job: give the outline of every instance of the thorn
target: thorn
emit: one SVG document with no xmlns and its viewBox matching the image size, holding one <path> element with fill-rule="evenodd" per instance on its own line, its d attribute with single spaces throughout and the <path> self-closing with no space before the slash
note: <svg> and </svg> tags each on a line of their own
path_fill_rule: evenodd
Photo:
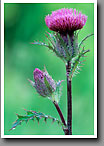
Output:
<svg viewBox="0 0 104 146">
<path fill-rule="evenodd" d="M 14 124 L 16 121 L 13 122 L 13 123 Z"/>
<path fill-rule="evenodd" d="M 30 82 L 32 81 L 30 79 L 26 79 Z"/>
<path fill-rule="evenodd" d="M 84 60 L 80 62 L 81 65 L 83 61 L 84 62 L 87 60 Z"/>
<path fill-rule="evenodd" d="M 47 38 L 49 37 L 45 34 L 45 35 Z"/>
<path fill-rule="evenodd" d="M 32 42 L 30 42 L 30 44 L 35 44 Z"/>
<path fill-rule="evenodd" d="M 84 55 L 81 57 L 87 57 L 89 56 L 84 56 Z"/>
<path fill-rule="evenodd" d="M 52 125 L 55 121 L 54 117 L 52 120 Z"/>
<path fill-rule="evenodd" d="M 45 123 L 47 123 L 47 117 L 44 118 Z"/>
<path fill-rule="evenodd" d="M 39 125 L 39 118 L 37 116 L 36 119 L 38 122 Z"/>
<path fill-rule="evenodd" d="M 34 117 L 33 120 L 32 118 L 33 122 L 35 122 Z"/>
<path fill-rule="evenodd" d="M 82 66 L 85 64 L 81 63 Z"/>
<path fill-rule="evenodd" d="M 59 87 L 64 80 L 61 80 L 60 82 L 60 79 L 57 83 L 57 87 L 58 85 Z"/>
<path fill-rule="evenodd" d="M 27 79 L 31 84 L 34 88 L 35 86 L 35 82 L 31 81 L 33 80 Z"/>
<path fill-rule="evenodd" d="M 29 120 L 29 119 L 25 121 L 26 123 L 27 125 L 27 123 Z"/>
<path fill-rule="evenodd" d="M 46 33 L 50 35 L 50 33 L 46 31 Z"/>
<path fill-rule="evenodd" d="M 44 66 L 44 71 L 47 72 L 45 65 Z"/>
<path fill-rule="evenodd" d="M 7 131 L 10 131 L 16 129 L 14 128 L 16 127 L 12 127 L 12 128 Z"/>
<path fill-rule="evenodd" d="M 86 64 L 82 64 L 83 66 L 82 67 Z"/>
</svg>

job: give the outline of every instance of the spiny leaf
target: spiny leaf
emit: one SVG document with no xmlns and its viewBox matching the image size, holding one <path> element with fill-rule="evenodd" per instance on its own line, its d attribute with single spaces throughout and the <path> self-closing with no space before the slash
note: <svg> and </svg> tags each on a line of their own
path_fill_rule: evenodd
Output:
<svg viewBox="0 0 104 146">
<path fill-rule="evenodd" d="M 48 41 L 48 44 L 46 44 L 42 42 L 36 42 L 36 41 L 33 43 L 31 44 L 34 44 L 44 46 L 48 48 L 50 49 L 48 50 L 52 50 L 56 55 L 58 58 L 60 56 L 60 57 L 64 62 L 63 58 L 62 58 L 56 50 L 56 47 L 54 41 L 52 40 L 54 35 L 53 35 L 49 33 L 48 33 L 50 37 L 47 37 L 49 36 L 45 34 L 45 35 L 50 42 L 50 44 Z"/>
<path fill-rule="evenodd" d="M 48 33 L 48 35 L 46 35 L 47 39 L 50 41 L 51 44 L 51 43 L 53 48 L 51 49 L 55 53 L 57 57 L 60 57 L 65 62 L 65 58 L 66 58 L 66 52 L 65 52 L 66 46 L 64 42 L 65 47 L 63 46 L 63 44 L 61 44 L 62 43 L 60 39 L 61 39 L 60 35 L 58 33 L 54 33 L 54 34 Z M 63 57 L 63 56 L 65 56 Z M 49 35 L 49 36 L 48 35 Z M 50 49 L 50 48 L 49 48 Z M 65 49 L 64 49 L 65 48 Z M 65 58 L 64 58 L 65 57 Z"/>
<path fill-rule="evenodd" d="M 63 58 L 63 54 L 60 53 L 60 51 L 58 49 L 60 49 L 58 48 L 57 43 L 58 43 L 58 45 L 60 45 L 57 41 L 59 40 L 57 39 L 57 34 L 50 34 L 49 32 L 48 35 L 45 35 L 52 45 L 51 50 L 56 54 L 57 57 L 60 57 L 65 62 L 65 59 Z M 50 35 L 48 36 L 48 35 Z M 62 47 L 62 46 L 61 46 Z M 50 48 L 49 48 L 50 49 Z"/>
<path fill-rule="evenodd" d="M 48 35 L 45 35 L 50 42 L 48 48 L 53 51 L 57 55 L 57 57 L 60 57 L 63 60 L 63 58 L 60 56 L 59 52 L 57 51 L 56 43 L 55 43 L 55 37 L 52 34 L 48 33 L 49 34 L 49 36 Z M 52 46 L 50 45 L 51 42 Z M 49 37 L 49 36 L 51 36 Z M 54 38 L 54 39 L 53 39 Z M 50 47 L 51 46 L 51 47 Z"/>
<path fill-rule="evenodd" d="M 79 73 L 78 70 L 80 70 L 80 66 L 81 68 L 80 64 L 81 65 L 83 61 L 80 61 L 81 57 L 84 57 L 85 54 L 91 50 L 84 50 L 84 46 L 82 50 L 83 51 L 80 51 L 77 57 L 73 59 L 74 61 L 72 64 L 71 68 L 71 72 L 70 73 L 69 78 L 72 79 L 72 77 Z"/>
<path fill-rule="evenodd" d="M 95 34 L 90 34 L 88 35 L 81 41 L 79 45 L 79 50 L 81 46 L 86 39 Z"/>
<path fill-rule="evenodd" d="M 48 47 L 48 45 L 42 42 L 38 42 L 34 41 L 36 42 L 32 43 L 33 44 L 44 46 Z"/>
<path fill-rule="evenodd" d="M 47 119 L 52 119 L 50 120 L 55 121 L 63 127 L 64 127 L 63 123 L 57 119 L 48 115 L 46 115 L 43 113 L 30 110 L 26 110 L 25 109 L 26 113 L 24 116 L 20 115 L 17 114 L 17 120 L 13 123 L 12 128 L 8 131 L 15 129 L 18 125 L 22 125 L 20 124 L 25 121 L 26 123 L 30 120 L 35 120 L 35 118 L 38 122 L 39 124 L 39 121 L 42 117 L 46 123 Z"/>
<path fill-rule="evenodd" d="M 54 32 L 53 34 L 48 32 L 47 33 L 51 38 L 53 40 L 51 40 L 55 47 L 56 40 L 55 37 L 56 34 Z"/>
<path fill-rule="evenodd" d="M 55 38 L 54 38 L 54 35 L 51 34 L 47 32 L 48 35 L 45 34 L 46 37 L 50 42 L 53 46 L 55 48 L 57 46 L 55 45 Z M 49 35 L 49 36 L 48 35 Z M 50 37 L 49 36 L 50 36 Z"/>
<path fill-rule="evenodd" d="M 34 42 L 33 44 L 39 45 L 47 47 L 51 50 L 53 51 L 54 49 L 50 44 L 49 42 L 48 45 L 42 42 Z"/>
</svg>

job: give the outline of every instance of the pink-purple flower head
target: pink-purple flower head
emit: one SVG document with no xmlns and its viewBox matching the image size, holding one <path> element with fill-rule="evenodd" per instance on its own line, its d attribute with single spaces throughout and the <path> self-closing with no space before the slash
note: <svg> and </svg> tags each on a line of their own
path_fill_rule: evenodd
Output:
<svg viewBox="0 0 104 146">
<path fill-rule="evenodd" d="M 56 86 L 55 82 L 52 78 L 45 69 L 45 71 L 42 71 L 37 68 L 36 68 L 33 73 L 34 77 L 34 81 L 36 82 L 34 82 L 30 80 L 29 80 L 33 87 L 35 87 L 36 90 L 41 96 L 46 97 L 50 97 L 52 93 L 56 90 Z"/>
<path fill-rule="evenodd" d="M 69 33 L 69 34 L 73 32 L 82 28 L 83 28 L 83 27 L 85 24 L 87 20 L 87 16 L 83 14 L 80 11 L 78 14 L 78 10 L 77 12 L 75 8 L 74 11 L 72 8 L 68 9 L 63 8 L 52 12 L 52 14 L 50 15 L 48 14 L 45 18 L 46 25 L 47 25 L 49 29 L 55 31 L 55 32 L 64 33 L 64 34 Z"/>
</svg>

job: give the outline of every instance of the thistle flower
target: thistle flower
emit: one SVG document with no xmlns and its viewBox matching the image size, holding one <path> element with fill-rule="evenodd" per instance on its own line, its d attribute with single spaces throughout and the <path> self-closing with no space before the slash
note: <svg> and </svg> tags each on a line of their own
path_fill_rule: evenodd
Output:
<svg viewBox="0 0 104 146">
<path fill-rule="evenodd" d="M 47 15 L 45 18 L 46 25 L 47 25 L 49 29 L 62 34 L 68 34 L 66 33 L 70 34 L 79 29 L 83 28 L 84 24 L 85 25 L 87 18 L 88 17 L 80 12 L 78 14 L 78 10 L 77 12 L 75 8 L 74 11 L 72 8 L 68 9 L 63 8 L 52 12 L 52 14 L 51 15 Z"/>
<path fill-rule="evenodd" d="M 33 87 L 35 87 L 36 90 L 41 96 L 46 97 L 50 97 L 52 93 L 56 90 L 56 86 L 55 82 L 52 78 L 45 69 L 45 71 L 42 71 L 37 68 L 36 68 L 33 73 L 34 77 L 34 81 L 36 82 L 34 82 L 30 80 L 29 80 Z"/>
<path fill-rule="evenodd" d="M 48 14 L 45 18 L 46 25 L 47 25 L 49 29 L 56 32 L 54 35 L 50 34 L 49 33 L 49 37 L 47 37 L 52 45 L 54 47 L 46 46 L 50 48 L 49 49 L 53 50 L 53 52 L 65 62 L 70 61 L 76 56 L 77 56 L 79 52 L 80 46 L 78 46 L 78 32 L 77 34 L 76 30 L 82 29 L 85 24 L 87 20 L 87 16 L 79 12 L 75 9 L 69 8 L 71 9 L 65 8 L 67 9 L 63 8 L 52 12 L 52 14 L 50 15 Z"/>
</svg>

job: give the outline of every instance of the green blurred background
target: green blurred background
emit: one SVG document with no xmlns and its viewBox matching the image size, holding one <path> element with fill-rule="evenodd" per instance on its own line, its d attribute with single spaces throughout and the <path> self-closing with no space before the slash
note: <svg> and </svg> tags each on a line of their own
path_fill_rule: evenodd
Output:
<svg viewBox="0 0 104 146">
<path fill-rule="evenodd" d="M 43 69 L 45 65 L 49 73 L 56 81 L 61 80 L 65 80 L 63 84 L 62 96 L 59 104 L 66 119 L 67 112 L 66 89 L 66 76 L 65 67 L 63 62 L 47 49 L 47 48 L 31 44 L 34 40 L 47 41 L 45 37 L 45 31 L 51 32 L 47 27 L 44 20 L 46 15 L 52 13 L 50 12 L 62 8 L 75 8 L 88 16 L 86 24 L 79 34 L 79 41 L 87 35 L 94 32 L 94 4 L 89 4 L 65 3 L 49 4 L 45 3 L 37 4 L 14 4 L 5 3 L 4 8 L 5 14 L 4 18 L 5 26 L 5 47 L 4 51 L 5 55 L 5 93 L 4 116 L 4 134 L 7 135 L 62 135 L 64 134 L 60 126 L 55 123 L 51 124 L 51 120 L 48 120 L 47 124 L 41 120 L 39 125 L 36 120 L 36 122 L 30 121 L 26 124 L 27 123 L 22 123 L 22 125 L 17 127 L 14 131 L 7 131 L 11 128 L 12 124 L 16 119 L 16 113 L 21 114 L 25 114 L 24 109 L 31 110 L 40 111 L 46 114 L 54 117 L 59 118 L 58 114 L 53 104 L 47 99 L 41 97 L 37 94 L 35 90 L 26 79 L 33 79 L 33 69 L 38 68 Z M 72 85 L 72 93 L 73 97 L 72 102 L 72 129 L 73 135 L 94 135 L 94 38 L 92 37 L 85 41 L 86 49 L 91 49 L 90 53 L 88 53 L 85 64 L 81 72 L 77 76 L 73 78 Z"/>
</svg>

